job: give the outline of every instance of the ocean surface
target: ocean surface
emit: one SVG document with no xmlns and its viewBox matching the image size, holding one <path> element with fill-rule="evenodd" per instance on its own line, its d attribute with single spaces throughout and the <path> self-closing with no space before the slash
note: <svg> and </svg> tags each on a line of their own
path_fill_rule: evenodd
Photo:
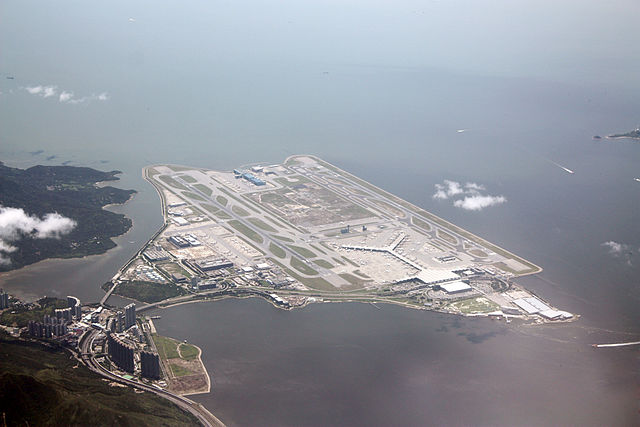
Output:
<svg viewBox="0 0 640 427">
<path fill-rule="evenodd" d="M 639 423 L 640 348 L 592 349 L 591 343 L 634 341 L 640 338 L 640 182 L 640 142 L 628 140 L 592 140 L 592 136 L 631 130 L 640 123 L 640 29 L 635 22 L 640 6 L 636 1 L 457 1 L 423 2 L 234 2 L 196 1 L 187 3 L 66 1 L 62 2 L 6 1 L 0 4 L 0 160 L 11 166 L 71 164 L 124 171 L 118 186 L 139 191 L 129 204 L 109 208 L 133 218 L 134 226 L 108 254 L 75 260 L 50 260 L 0 276 L 0 287 L 29 300 L 45 295 L 76 295 L 84 301 L 96 301 L 103 295 L 99 287 L 161 226 L 160 202 L 153 188 L 141 179 L 141 167 L 156 163 L 172 163 L 226 170 L 250 162 L 280 163 L 291 154 L 312 153 L 543 267 L 543 272 L 520 282 L 558 307 L 581 316 L 572 324 L 535 327 L 382 306 L 379 310 L 364 304 L 323 304 L 285 313 L 255 299 L 184 305 L 159 312 L 158 332 L 198 344 L 215 385 L 210 394 L 193 396 L 229 425 L 566 425 L 630 425 Z M 482 184 L 484 195 L 504 197 L 507 201 L 472 212 L 431 196 L 445 180 Z"/>
</svg>

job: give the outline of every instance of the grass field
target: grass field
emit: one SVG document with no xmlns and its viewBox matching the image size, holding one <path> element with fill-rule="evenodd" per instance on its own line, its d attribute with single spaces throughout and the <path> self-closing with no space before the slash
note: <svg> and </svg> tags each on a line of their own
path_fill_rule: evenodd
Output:
<svg viewBox="0 0 640 427">
<path fill-rule="evenodd" d="M 330 269 L 334 267 L 332 264 L 327 261 L 323 259 L 317 259 L 313 261 L 313 262 L 319 266 L 328 269 Z"/>
<path fill-rule="evenodd" d="M 485 257 L 489 256 L 483 251 L 478 249 L 473 249 L 469 250 L 469 253 L 478 257 Z"/>
<path fill-rule="evenodd" d="M 326 252 L 325 251 L 321 249 L 317 246 L 310 244 L 311 247 L 320 253 L 324 255 L 326 255 Z"/>
<path fill-rule="evenodd" d="M 205 199 L 199 195 L 196 194 L 188 191 L 183 191 L 182 194 L 186 197 L 196 200 L 201 201 L 205 201 Z"/>
<path fill-rule="evenodd" d="M 172 178 L 168 176 L 164 175 L 163 175 L 158 178 L 167 184 L 175 188 L 182 190 L 186 190 L 187 188 L 183 185 L 176 181 Z"/>
<path fill-rule="evenodd" d="M 231 219 L 231 216 L 225 212 L 221 210 L 217 211 L 219 212 L 214 213 L 214 215 L 221 219 L 225 220 L 230 219 Z"/>
<path fill-rule="evenodd" d="M 364 286 L 369 280 L 362 279 L 348 273 L 343 273 L 338 275 L 353 285 L 359 286 L 360 287 Z"/>
<path fill-rule="evenodd" d="M 237 220 L 232 220 L 227 223 L 244 235 L 255 242 L 260 243 L 264 241 L 262 237 L 256 232 L 242 223 Z"/>
<path fill-rule="evenodd" d="M 454 245 L 458 244 L 458 239 L 457 239 L 453 236 L 452 235 L 441 230 L 437 230 L 437 236 L 445 241 Z"/>
<path fill-rule="evenodd" d="M 197 180 L 189 175 L 179 175 L 180 178 L 189 183 L 192 184 L 197 182 Z"/>
<path fill-rule="evenodd" d="M 210 197 L 212 194 L 212 189 L 202 184 L 195 184 L 192 186 L 196 188 Z"/>
<path fill-rule="evenodd" d="M 319 274 L 318 273 L 318 272 L 296 257 L 295 256 L 291 258 L 291 266 L 302 273 L 310 276 Z"/>
<path fill-rule="evenodd" d="M 216 197 L 216 201 L 220 204 L 224 206 L 226 206 L 228 202 L 228 199 L 225 197 L 220 195 Z"/>
<path fill-rule="evenodd" d="M 431 231 L 431 227 L 427 222 L 420 219 L 414 216 L 413 218 L 412 216 L 412 223 L 417 226 L 427 231 Z"/>
<path fill-rule="evenodd" d="M 275 244 L 274 243 L 270 243 L 269 248 L 272 253 L 276 256 L 283 259 L 286 258 L 286 252 L 281 248 Z"/>
<path fill-rule="evenodd" d="M 495 303 L 483 297 L 479 297 L 475 298 L 471 298 L 453 302 L 447 306 L 452 307 L 458 310 L 462 313 L 467 314 L 486 313 L 498 310 L 500 307 Z"/>
<path fill-rule="evenodd" d="M 242 216 L 244 217 L 249 215 L 249 212 L 248 212 L 242 208 L 236 205 L 233 205 L 232 207 L 232 211 L 237 215 Z"/>
<path fill-rule="evenodd" d="M 277 230 L 268 224 L 265 223 L 265 222 L 258 218 L 255 218 L 251 217 L 253 218 L 248 218 L 249 223 L 250 222 L 255 226 L 265 231 L 273 233 L 277 232 Z"/>
<path fill-rule="evenodd" d="M 313 252 L 303 247 L 292 245 L 288 245 L 288 247 L 297 253 L 305 258 L 315 258 L 317 255 Z"/>
<path fill-rule="evenodd" d="M 186 376 L 194 374 L 194 372 L 193 372 L 188 369 L 181 366 L 177 364 L 169 364 L 170 367 L 174 376 L 177 377 Z"/>
<path fill-rule="evenodd" d="M 198 357 L 199 352 L 198 348 L 192 345 L 184 343 L 182 343 L 179 347 L 179 352 L 182 359 L 188 360 L 192 360 Z"/>
<path fill-rule="evenodd" d="M 125 282 L 121 282 L 115 289 L 114 293 L 121 296 L 134 299 L 140 301 L 150 303 L 161 301 L 165 299 L 186 294 L 187 292 L 182 288 L 172 283 L 163 283 L 165 284 L 143 281 L 127 281 Z"/>
<path fill-rule="evenodd" d="M 177 349 L 179 343 L 175 340 L 170 338 L 155 334 L 153 334 L 153 339 L 158 351 L 158 353 L 163 360 L 175 358 L 179 358 L 180 356 Z"/>
</svg>

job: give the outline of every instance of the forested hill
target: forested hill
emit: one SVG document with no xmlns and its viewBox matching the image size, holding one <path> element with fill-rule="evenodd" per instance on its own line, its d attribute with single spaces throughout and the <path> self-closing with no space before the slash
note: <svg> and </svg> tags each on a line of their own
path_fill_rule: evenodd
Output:
<svg viewBox="0 0 640 427">
<path fill-rule="evenodd" d="M 0 263 L 0 271 L 5 271 L 21 267 L 48 258 L 69 258 L 102 253 L 116 245 L 110 238 L 126 232 L 132 225 L 131 220 L 123 215 L 103 210 L 102 207 L 108 204 L 118 204 L 126 202 L 135 191 L 115 188 L 110 186 L 98 187 L 97 182 L 118 180 L 119 171 L 104 172 L 84 167 L 60 166 L 36 166 L 26 169 L 9 168 L 0 162 L 0 208 L 22 208 L 26 214 L 40 218 L 49 213 L 57 213 L 75 221 L 76 225 L 71 232 L 58 238 L 38 238 L 32 233 L 19 233 L 18 239 L 0 235 L 5 244 L 13 246 L 17 250 L 0 254 L 5 259 L 9 259 L 10 263 Z"/>
</svg>

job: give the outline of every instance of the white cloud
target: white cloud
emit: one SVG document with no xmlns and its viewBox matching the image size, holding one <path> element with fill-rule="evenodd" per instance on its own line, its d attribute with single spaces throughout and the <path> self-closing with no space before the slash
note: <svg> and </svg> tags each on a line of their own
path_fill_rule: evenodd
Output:
<svg viewBox="0 0 640 427">
<path fill-rule="evenodd" d="M 69 102 L 73 97 L 74 96 L 72 92 L 63 91 L 60 95 L 59 98 L 59 102 Z"/>
<path fill-rule="evenodd" d="M 477 191 L 486 190 L 486 188 L 482 185 L 472 182 L 467 182 L 465 185 L 465 189 L 469 191 Z"/>
<path fill-rule="evenodd" d="M 76 98 L 73 91 L 69 90 L 61 90 L 58 96 L 58 87 L 53 85 L 39 85 L 35 86 L 22 87 L 20 88 L 26 90 L 29 94 L 46 98 L 57 96 L 60 103 L 77 104 L 87 103 L 93 101 L 107 101 L 111 98 L 107 92 L 102 92 L 98 94 L 93 94 L 86 96 Z"/>
<path fill-rule="evenodd" d="M 628 266 L 633 266 L 632 259 L 634 252 L 634 247 L 628 244 L 615 242 L 616 241 L 608 241 L 601 244 L 608 248 L 608 252 L 612 257 L 623 260 Z"/>
<path fill-rule="evenodd" d="M 609 248 L 609 253 L 613 255 L 617 255 L 629 250 L 631 246 L 621 243 L 620 243 L 613 241 L 609 241 L 602 243 L 602 245 Z"/>
<path fill-rule="evenodd" d="M 436 192 L 431 196 L 435 199 L 446 200 L 450 198 L 454 199 L 453 205 L 467 210 L 481 210 L 487 207 L 507 202 L 505 196 L 496 196 L 481 194 L 487 189 L 484 185 L 473 182 L 468 182 L 463 185 L 458 182 L 444 179 L 443 184 L 435 184 Z"/>
<path fill-rule="evenodd" d="M 457 182 L 448 180 L 444 180 L 444 184 L 435 184 L 437 192 L 432 197 L 438 199 L 447 199 L 453 196 L 464 193 L 462 186 Z"/>
<path fill-rule="evenodd" d="M 48 87 L 44 87 L 42 95 L 45 98 L 51 97 L 56 95 L 57 91 L 57 88 L 54 86 L 46 86 Z"/>
<path fill-rule="evenodd" d="M 30 94 L 40 96 L 46 98 L 51 97 L 56 95 L 57 91 L 57 86 L 47 86 L 40 85 L 36 86 L 31 86 L 23 88 Z"/>
<path fill-rule="evenodd" d="M 17 250 L 11 243 L 16 241 L 25 236 L 30 236 L 34 238 L 60 238 L 62 235 L 70 233 L 76 225 L 75 221 L 56 213 L 48 213 L 41 219 L 36 216 L 32 216 L 25 213 L 23 209 L 0 206 L 0 264 L 6 264 L 10 262 L 9 258 L 5 255 Z"/>
<path fill-rule="evenodd" d="M 41 86 L 36 86 L 32 87 L 26 87 L 25 90 L 29 93 L 33 95 L 35 95 L 39 94 L 43 91 L 43 87 Z"/>
<path fill-rule="evenodd" d="M 459 207 L 463 209 L 476 211 L 481 210 L 487 207 L 499 204 L 506 202 L 506 198 L 503 196 L 492 196 L 474 195 L 472 196 L 468 196 L 463 199 L 454 201 L 454 206 Z"/>
</svg>

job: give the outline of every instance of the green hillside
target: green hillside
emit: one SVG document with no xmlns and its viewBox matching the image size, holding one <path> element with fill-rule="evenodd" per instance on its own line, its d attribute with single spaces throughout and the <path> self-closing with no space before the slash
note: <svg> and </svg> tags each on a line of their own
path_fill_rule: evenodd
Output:
<svg viewBox="0 0 640 427">
<path fill-rule="evenodd" d="M 190 414 L 186 413 L 171 403 L 151 393 L 135 393 L 131 388 L 112 385 L 79 363 L 64 350 L 48 348 L 40 344 L 24 342 L 13 339 L 0 332 L 0 411 L 5 417 L 7 426 L 44 425 L 67 425 L 170 426 L 199 425 L 198 421 Z"/>
<path fill-rule="evenodd" d="M 0 206 L 10 208 L 20 208 L 30 215 L 41 217 L 48 213 L 56 212 L 77 222 L 76 227 L 68 234 L 58 239 L 53 238 L 37 239 L 30 236 L 24 236 L 12 244 L 17 250 L 3 255 L 11 260 L 10 264 L 0 264 L 0 272 L 22 267 L 47 258 L 68 258 L 103 253 L 116 245 L 110 238 L 124 233 L 132 226 L 131 220 L 122 215 L 101 209 L 104 205 L 123 203 L 129 199 L 134 190 L 125 190 L 107 186 L 101 187 L 95 186 L 97 182 L 118 180 L 119 171 L 104 172 L 89 168 L 65 166 L 37 166 L 26 169 L 9 168 L 0 162 Z"/>
</svg>

